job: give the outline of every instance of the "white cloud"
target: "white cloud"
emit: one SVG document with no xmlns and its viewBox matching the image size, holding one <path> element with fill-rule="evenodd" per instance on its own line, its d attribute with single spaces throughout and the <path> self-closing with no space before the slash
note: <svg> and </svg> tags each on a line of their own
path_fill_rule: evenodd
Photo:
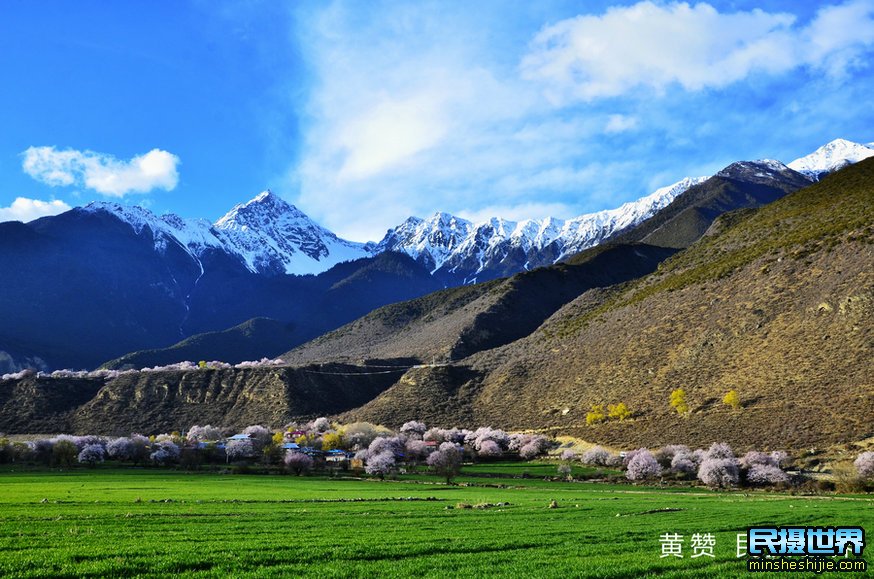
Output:
<svg viewBox="0 0 874 579">
<path fill-rule="evenodd" d="M 658 187 L 699 171 L 701 163 L 735 159 L 748 154 L 749 139 L 725 144 L 724 134 L 743 122 L 751 125 L 762 105 L 754 99 L 781 101 L 786 98 L 788 84 L 823 103 L 840 71 L 863 65 L 870 0 L 821 9 L 803 22 L 793 14 L 756 11 L 725 13 L 709 5 L 648 2 L 572 18 L 569 4 L 522 3 L 509 15 L 505 3 L 385 2 L 365 5 L 341 1 L 307 5 L 296 12 L 295 45 L 312 75 L 306 86 L 300 124 L 303 141 L 294 166 L 287 168 L 285 190 L 306 213 L 341 235 L 356 240 L 379 239 L 386 229 L 411 215 L 426 216 L 436 210 L 481 217 L 490 211 L 518 217 L 526 204 L 555 208 L 555 217 L 568 217 L 615 206 L 651 192 L 651 175 L 670 174 Z M 812 107 L 824 124 L 835 117 L 825 104 Z M 727 89 L 742 82 L 747 91 L 736 99 Z M 651 96 L 674 87 L 685 88 L 662 100 Z M 301 99 L 300 85 L 294 84 L 288 92 Z"/>
<path fill-rule="evenodd" d="M 529 193 L 504 190 L 496 182 L 519 171 L 539 173 L 561 166 L 576 149 L 568 145 L 585 136 L 587 125 L 598 132 L 597 122 L 578 122 L 538 116 L 537 109 L 547 105 L 534 87 L 517 77 L 518 52 L 501 53 L 500 43 L 524 47 L 524 41 L 483 35 L 483 21 L 495 21 L 496 15 L 477 17 L 475 11 L 504 12 L 503 6 L 482 6 L 461 10 L 448 9 L 444 3 L 427 3 L 395 4 L 375 17 L 370 9 L 336 3 L 325 9 L 306 13 L 299 32 L 304 54 L 318 77 L 309 96 L 302 157 L 291 173 L 300 185 L 297 203 L 307 212 L 336 232 L 352 239 L 374 239 L 410 215 L 427 215 L 436 210 L 452 211 L 489 205 L 499 207 L 516 205 L 515 195 Z M 533 30 L 521 34 L 521 39 L 528 39 Z"/>
<path fill-rule="evenodd" d="M 605 132 L 610 133 L 620 133 L 632 130 L 638 126 L 638 119 L 634 117 L 619 114 L 609 115 L 609 117 L 605 127 Z"/>
<path fill-rule="evenodd" d="M 442 103 L 438 96 L 426 94 L 420 94 L 403 100 L 385 99 L 359 117 L 351 119 L 342 127 L 338 142 L 347 155 L 338 173 L 340 179 L 359 179 L 374 175 L 398 165 L 418 153 L 435 146 L 447 133 L 447 121 L 443 117 Z"/>
<path fill-rule="evenodd" d="M 661 92 L 673 84 L 692 91 L 708 88 L 723 88 L 757 73 L 781 74 L 803 66 L 826 69 L 833 75 L 841 74 L 847 67 L 860 65 L 861 54 L 874 43 L 874 0 L 860 0 L 821 9 L 808 26 L 797 26 L 796 16 L 785 13 L 769 13 L 759 9 L 744 12 L 722 13 L 707 3 L 692 5 L 685 3 L 659 4 L 647 1 L 628 7 L 613 7 L 601 15 L 585 15 L 563 20 L 545 28 L 536 36 L 521 66 L 524 77 L 545 84 L 547 94 L 555 104 L 624 95 L 641 86 Z"/>
<path fill-rule="evenodd" d="M 177 166 L 180 162 L 179 158 L 168 152 L 158 149 L 154 149 L 145 154 L 136 156 L 128 161 L 120 160 L 110 155 L 88 151 L 79 151 L 72 149 L 58 150 L 53 146 L 29 147 L 23 154 L 23 170 L 31 177 L 50 186 L 63 186 L 80 185 L 107 196 L 122 197 L 130 193 L 146 193 L 155 189 L 173 190 L 178 182 Z"/>
<path fill-rule="evenodd" d="M 28 222 L 41 217 L 55 215 L 70 210 L 70 206 L 62 201 L 58 200 L 45 201 L 21 197 L 17 197 L 9 207 L 0 207 L 0 222 L 9 221 L 17 221 Z"/>
<path fill-rule="evenodd" d="M 863 54 L 874 45 L 874 0 L 861 0 L 834 6 L 828 6 L 820 9 L 816 18 L 805 31 L 804 39 L 805 57 L 807 61 L 824 70 L 833 76 L 843 76 L 848 70 L 867 65 L 870 60 L 870 55 L 866 58 Z"/>
</svg>

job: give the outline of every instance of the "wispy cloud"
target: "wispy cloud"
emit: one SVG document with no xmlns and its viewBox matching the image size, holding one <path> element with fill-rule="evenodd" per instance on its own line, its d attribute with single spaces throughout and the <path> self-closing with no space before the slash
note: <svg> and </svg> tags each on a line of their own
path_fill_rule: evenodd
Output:
<svg viewBox="0 0 874 579">
<path fill-rule="evenodd" d="M 17 221 L 28 222 L 41 217 L 55 215 L 70 210 L 70 206 L 62 201 L 58 200 L 45 201 L 21 197 L 17 197 L 9 207 L 0 207 L 0 222 L 11 221 Z"/>
<path fill-rule="evenodd" d="M 51 186 L 82 186 L 107 196 L 122 197 L 131 193 L 147 193 L 156 189 L 173 190 L 178 182 L 178 166 L 180 162 L 178 157 L 166 151 L 155 149 L 126 161 L 107 154 L 69 149 L 59 150 L 52 146 L 29 147 L 23 154 L 23 171 L 36 180 Z"/>
<path fill-rule="evenodd" d="M 638 126 L 638 118 L 619 114 L 615 114 L 609 116 L 605 129 L 606 133 L 619 133 L 632 130 Z"/>
<path fill-rule="evenodd" d="M 673 84 L 692 91 L 708 88 L 723 88 L 755 74 L 780 74 L 805 66 L 823 70 L 833 76 L 841 76 L 850 68 L 859 65 L 861 56 L 874 42 L 874 2 L 870 0 L 858 0 L 822 9 L 808 26 L 798 26 L 795 15 L 787 13 L 769 13 L 763 10 L 721 12 L 709 4 L 641 2 L 629 7 L 613 7 L 602 15 L 582 15 L 560 21 L 543 29 L 534 40 L 532 49 L 522 60 L 523 74 L 529 79 L 545 83 L 549 97 L 556 103 L 621 96 L 641 86 L 660 93 Z"/>
<path fill-rule="evenodd" d="M 557 215 L 570 215 L 573 210 L 570 206 L 560 203 L 543 203 L 532 202 L 512 205 L 491 205 L 479 208 L 475 210 L 463 209 L 456 212 L 458 216 L 475 223 L 484 221 L 497 216 L 513 221 L 522 221 L 530 219 L 540 219 Z"/>
</svg>

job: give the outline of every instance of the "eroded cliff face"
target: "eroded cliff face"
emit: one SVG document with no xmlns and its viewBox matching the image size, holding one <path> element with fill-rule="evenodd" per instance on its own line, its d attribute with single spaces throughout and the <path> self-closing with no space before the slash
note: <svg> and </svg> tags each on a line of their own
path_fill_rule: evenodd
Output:
<svg viewBox="0 0 874 579">
<path fill-rule="evenodd" d="M 227 369 L 140 373 L 124 375 L 112 380 L 92 379 L 60 379 L 31 377 L 0 382 L 0 431 L 8 433 L 43 433 L 66 432 L 82 434 L 126 435 L 132 432 L 154 433 L 185 430 L 194 424 L 210 424 L 240 428 L 254 424 L 280 426 L 293 419 L 336 414 L 360 406 L 392 385 L 400 373 L 374 374 L 352 366 L 331 364 L 302 367 Z"/>
</svg>

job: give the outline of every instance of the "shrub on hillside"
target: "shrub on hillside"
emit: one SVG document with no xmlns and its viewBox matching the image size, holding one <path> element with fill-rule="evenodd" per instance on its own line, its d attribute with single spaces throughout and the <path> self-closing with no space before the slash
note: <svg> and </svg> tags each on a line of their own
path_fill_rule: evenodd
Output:
<svg viewBox="0 0 874 579">
<path fill-rule="evenodd" d="M 723 397 L 723 403 L 729 406 L 735 410 L 739 410 L 741 407 L 741 402 L 739 394 L 736 390 L 732 389 Z"/>
<path fill-rule="evenodd" d="M 606 421 L 606 415 L 603 408 L 603 405 L 598 404 L 594 404 L 586 415 L 585 419 L 587 425 L 592 425 L 600 423 Z"/>
<path fill-rule="evenodd" d="M 669 403 L 671 407 L 675 409 L 678 414 L 682 415 L 686 414 L 691 410 L 686 400 L 686 394 L 685 390 L 681 388 L 678 388 L 673 390 L 670 396 Z"/>
<path fill-rule="evenodd" d="M 609 419 L 623 421 L 632 417 L 632 413 L 625 403 L 620 402 L 616 404 L 609 404 L 607 410 L 607 416 Z"/>
</svg>

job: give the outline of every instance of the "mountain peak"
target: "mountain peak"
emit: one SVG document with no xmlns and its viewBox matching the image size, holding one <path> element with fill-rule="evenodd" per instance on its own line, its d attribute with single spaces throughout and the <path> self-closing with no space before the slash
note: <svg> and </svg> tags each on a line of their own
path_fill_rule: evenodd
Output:
<svg viewBox="0 0 874 579">
<path fill-rule="evenodd" d="M 731 164 L 717 173 L 716 176 L 726 178 L 743 180 L 753 182 L 757 182 L 763 180 L 768 181 L 778 178 L 778 179 L 792 175 L 799 176 L 796 172 L 782 162 L 770 159 L 762 159 L 754 161 L 739 161 Z"/>
<path fill-rule="evenodd" d="M 222 240 L 223 244 L 239 257 L 250 271 L 279 274 L 298 274 L 319 273 L 340 262 L 364 257 L 369 254 L 364 245 L 343 240 L 318 224 L 297 208 L 268 189 L 246 202 L 235 206 L 214 224 L 217 236 Z"/>
<path fill-rule="evenodd" d="M 838 138 L 822 146 L 812 153 L 788 163 L 789 167 L 815 180 L 819 180 L 823 175 L 842 168 L 847 165 L 856 163 L 874 155 L 874 147 L 850 141 L 842 138 Z"/>
<path fill-rule="evenodd" d="M 290 220 L 302 222 L 303 225 L 314 224 L 310 218 L 296 207 L 269 190 L 262 192 L 247 202 L 236 205 L 227 213 L 214 223 L 215 227 L 220 229 L 239 228 L 257 228 L 281 220 Z"/>
<path fill-rule="evenodd" d="M 247 206 L 259 204 L 262 205 L 270 205 L 282 207 L 295 207 L 287 202 L 279 196 L 274 193 L 269 189 L 263 191 L 247 202 L 242 205 Z"/>
</svg>

